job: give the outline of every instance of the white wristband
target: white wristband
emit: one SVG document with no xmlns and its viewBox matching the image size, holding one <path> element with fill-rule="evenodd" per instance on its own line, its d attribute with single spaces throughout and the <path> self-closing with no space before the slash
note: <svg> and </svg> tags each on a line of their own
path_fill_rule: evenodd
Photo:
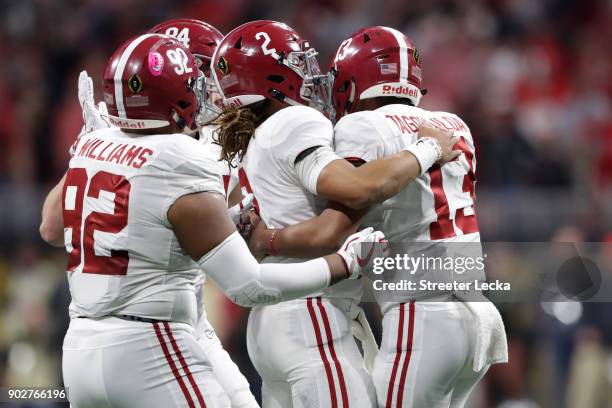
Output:
<svg viewBox="0 0 612 408">
<path fill-rule="evenodd" d="M 420 167 L 420 175 L 426 173 L 432 165 L 433 166 L 442 156 L 442 150 L 437 140 L 429 137 L 425 137 L 419 139 L 404 149 L 414 155 L 419 163 Z"/>
</svg>

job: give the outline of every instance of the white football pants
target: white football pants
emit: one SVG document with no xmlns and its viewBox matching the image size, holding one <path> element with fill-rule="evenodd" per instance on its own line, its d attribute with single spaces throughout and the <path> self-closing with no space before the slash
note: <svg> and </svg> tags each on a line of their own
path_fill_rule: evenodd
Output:
<svg viewBox="0 0 612 408">
<path fill-rule="evenodd" d="M 351 331 L 351 317 L 348 311 L 342 310 L 327 299 L 309 298 L 284 302 L 277 305 L 252 308 L 249 318 L 247 334 L 247 342 L 250 358 L 263 380 L 262 391 L 262 408 L 374 408 L 376 399 L 372 380 L 364 365 L 363 359 Z"/>
<path fill-rule="evenodd" d="M 379 408 L 459 408 L 464 406 L 472 390 L 488 369 L 488 365 L 478 372 L 473 371 L 473 360 L 477 331 L 476 318 L 462 302 L 413 302 L 396 305 L 384 315 L 382 344 L 374 365 L 373 378 L 376 389 Z"/>
<path fill-rule="evenodd" d="M 106 317 L 98 319 L 76 318 L 71 320 L 63 345 L 63 370 L 64 384 L 68 389 L 69 399 L 73 408 L 158 408 L 184 407 L 230 408 L 229 398 L 218 382 L 203 350 L 196 340 L 194 327 L 183 323 L 149 323 L 125 320 L 114 317 Z"/>
</svg>

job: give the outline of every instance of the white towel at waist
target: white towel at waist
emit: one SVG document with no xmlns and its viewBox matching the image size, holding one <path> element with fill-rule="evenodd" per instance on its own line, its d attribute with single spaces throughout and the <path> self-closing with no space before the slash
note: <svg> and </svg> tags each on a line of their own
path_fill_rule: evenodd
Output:
<svg viewBox="0 0 612 408">
<path fill-rule="evenodd" d="M 372 373 L 374 362 L 379 350 L 376 341 L 364 312 L 360 307 L 356 317 L 354 317 L 351 323 L 353 336 L 361 342 L 363 351 L 364 363 L 366 368 L 369 373 Z"/>
<path fill-rule="evenodd" d="M 489 301 L 482 301 L 478 302 L 465 302 L 465 304 L 475 317 L 477 325 L 477 336 L 473 362 L 473 369 L 476 373 L 480 371 L 487 365 L 508 362 L 508 357 L 507 342 L 504 324 L 500 314 L 494 304 Z"/>
</svg>

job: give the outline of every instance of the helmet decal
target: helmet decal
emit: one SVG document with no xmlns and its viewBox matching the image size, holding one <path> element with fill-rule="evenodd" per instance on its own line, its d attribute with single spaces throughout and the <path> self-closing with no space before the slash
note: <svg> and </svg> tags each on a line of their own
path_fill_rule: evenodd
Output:
<svg viewBox="0 0 612 408">
<path fill-rule="evenodd" d="M 275 48 L 268 48 L 269 45 L 271 41 L 271 39 L 268 33 L 264 31 L 263 32 L 259 32 L 255 34 L 255 39 L 259 40 L 263 39 L 263 41 L 260 46 L 264 55 L 271 55 L 275 60 L 279 60 L 281 58 L 280 57 L 277 53 Z"/>
<path fill-rule="evenodd" d="M 128 86 L 131 92 L 134 93 L 138 93 L 142 91 L 143 85 L 142 81 L 139 75 L 135 74 L 128 79 Z"/>
<path fill-rule="evenodd" d="M 381 63 L 380 66 L 380 74 L 383 75 L 394 75 L 398 73 L 397 68 L 397 64 L 395 63 Z"/>
<path fill-rule="evenodd" d="M 189 35 L 190 31 L 189 27 L 182 27 L 179 31 L 179 27 L 173 26 L 169 27 L 165 30 L 165 35 L 167 35 L 175 38 L 181 42 L 185 48 L 189 49 L 190 39 Z"/>
<path fill-rule="evenodd" d="M 163 70 L 164 64 L 164 60 L 162 56 L 159 52 L 154 51 L 149 53 L 148 58 L 148 64 L 149 72 L 154 76 L 160 76 Z"/>
<path fill-rule="evenodd" d="M 225 75 L 228 73 L 229 69 L 228 70 L 228 65 L 226 59 L 222 56 L 221 56 L 218 61 L 217 66 L 221 72 Z"/>
</svg>

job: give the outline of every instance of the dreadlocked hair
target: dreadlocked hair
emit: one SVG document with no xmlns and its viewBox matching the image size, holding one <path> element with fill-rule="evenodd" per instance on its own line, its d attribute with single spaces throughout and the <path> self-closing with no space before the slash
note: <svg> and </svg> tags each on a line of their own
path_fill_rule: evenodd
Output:
<svg viewBox="0 0 612 408">
<path fill-rule="evenodd" d="M 213 142 L 222 147 L 220 159 L 229 163 L 231 167 L 236 167 L 235 158 L 242 160 L 247 149 L 250 140 L 254 135 L 256 129 L 265 119 L 262 114 L 265 106 L 265 100 L 248 106 L 242 107 L 233 107 L 226 109 L 216 118 L 209 123 L 218 127 L 213 134 Z"/>
</svg>

